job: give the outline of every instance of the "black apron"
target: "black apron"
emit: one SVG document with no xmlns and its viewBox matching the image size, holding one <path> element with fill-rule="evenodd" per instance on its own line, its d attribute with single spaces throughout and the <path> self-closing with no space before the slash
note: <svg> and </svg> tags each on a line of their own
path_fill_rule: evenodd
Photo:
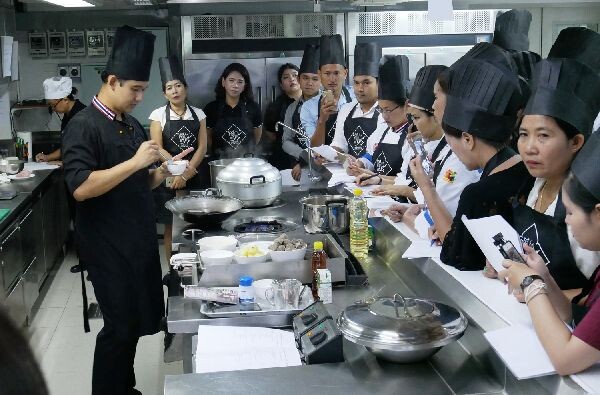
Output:
<svg viewBox="0 0 600 395">
<path fill-rule="evenodd" d="M 325 145 L 330 145 L 334 137 L 335 133 L 337 117 L 337 113 L 335 113 L 330 115 L 330 116 L 326 122 L 325 129 Z M 347 103 L 351 103 L 352 99 L 348 90 L 344 86 L 342 89 L 342 93 L 345 97 Z M 322 96 L 318 99 L 318 109 L 317 120 L 320 115 L 320 111 Z"/>
<path fill-rule="evenodd" d="M 157 333 L 160 329 L 160 321 L 164 314 L 164 300 L 161 280 L 162 276 L 154 219 L 154 205 L 148 178 L 148 168 L 137 171 L 105 194 L 77 203 L 76 242 L 81 259 L 86 265 L 105 323 L 115 330 L 118 337 L 126 339 Z M 98 170 L 111 168 L 133 157 L 142 142 L 147 139 L 144 128 L 133 118 L 124 114 L 124 122 L 101 120 L 105 125 L 98 133 L 98 144 L 93 149 L 99 150 Z"/>
<path fill-rule="evenodd" d="M 300 113 L 302 106 L 304 102 L 302 98 L 300 98 L 292 115 L 291 123 L 291 127 L 296 130 L 303 133 L 306 137 L 301 137 L 296 133 L 294 133 L 293 141 L 299 146 L 303 149 L 307 149 L 308 145 L 307 143 L 308 137 L 305 130 L 303 125 L 302 125 L 300 117 Z"/>
<path fill-rule="evenodd" d="M 560 191 L 554 216 L 545 215 L 536 211 L 525 204 L 516 203 L 513 208 L 513 226 L 518 233 L 522 243 L 531 245 L 544 260 L 550 273 L 561 289 L 573 289 L 585 287 L 587 279 L 578 268 L 572 253 L 567 231 L 567 226 L 564 221 L 565 217 L 565 210 Z"/>
<path fill-rule="evenodd" d="M 350 112 L 344 122 L 344 136 L 348 145 L 348 153 L 356 158 L 362 157 L 367 151 L 367 140 L 377 128 L 378 122 L 379 112 L 376 108 L 371 118 L 367 118 L 361 117 L 357 118 L 353 118 L 354 113 L 359 104 L 357 103 Z"/>
<path fill-rule="evenodd" d="M 446 148 L 447 142 L 444 136 L 437 145 L 432 154 L 430 160 L 433 164 L 435 164 L 439 156 L 444 148 Z M 409 186 L 414 189 L 418 188 L 418 185 L 412 178 L 410 166 L 407 169 L 406 179 L 411 179 Z M 439 172 L 441 171 L 441 167 L 439 167 L 437 175 L 435 172 L 436 168 L 434 165 L 434 174 L 432 180 L 435 186 L 437 180 L 437 176 L 439 176 Z M 445 159 L 446 159 L 450 156 L 448 154 Z"/>
<path fill-rule="evenodd" d="M 410 124 L 407 121 L 396 133 L 400 133 L 398 143 L 392 144 L 383 142 L 388 132 L 391 128 L 386 129 L 381 138 L 374 151 L 371 162 L 373 163 L 375 172 L 382 175 L 390 175 L 397 174 L 400 170 L 403 162 L 402 149 L 407 137 Z"/>
<path fill-rule="evenodd" d="M 218 102 L 218 108 L 217 121 L 212 131 L 212 151 L 214 156 L 211 160 L 243 157 L 246 153 L 253 152 L 254 133 L 252 124 L 248 116 L 245 102 L 241 101 L 237 104 L 240 106 L 241 116 L 237 116 L 224 117 L 223 114 L 226 104 L 224 100 Z"/>
</svg>

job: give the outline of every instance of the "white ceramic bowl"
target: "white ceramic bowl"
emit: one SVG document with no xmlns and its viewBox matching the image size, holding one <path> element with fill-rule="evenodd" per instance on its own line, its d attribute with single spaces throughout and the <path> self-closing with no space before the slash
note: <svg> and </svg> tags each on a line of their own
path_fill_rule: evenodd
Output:
<svg viewBox="0 0 600 395">
<path fill-rule="evenodd" d="M 176 160 L 178 161 L 167 162 L 167 167 L 170 173 L 175 176 L 183 174 L 187 166 L 188 161 L 184 160 Z"/>
<path fill-rule="evenodd" d="M 235 251 L 234 256 L 234 260 L 239 264 L 255 263 L 260 262 L 266 262 L 268 255 L 268 246 L 272 244 L 271 242 L 264 242 L 258 241 L 256 242 L 252 242 L 243 244 Z M 256 246 L 264 253 L 259 256 L 249 257 L 245 257 L 240 255 L 242 250 L 250 247 L 254 245 Z"/>
<path fill-rule="evenodd" d="M 200 251 L 199 255 L 202 262 L 205 267 L 209 266 L 220 265 L 226 265 L 231 263 L 233 259 L 234 253 L 228 250 L 209 250 L 205 251 Z"/>
<path fill-rule="evenodd" d="M 219 250 L 227 250 L 232 252 L 236 250 L 237 243 L 237 239 L 232 236 L 212 236 L 208 237 L 205 237 L 198 240 L 197 244 L 200 251 Z"/>
<path fill-rule="evenodd" d="M 269 254 L 272 261 L 276 262 L 299 261 L 303 261 L 306 254 L 307 247 L 303 247 L 305 248 L 288 251 L 277 251 L 269 250 Z"/>
</svg>

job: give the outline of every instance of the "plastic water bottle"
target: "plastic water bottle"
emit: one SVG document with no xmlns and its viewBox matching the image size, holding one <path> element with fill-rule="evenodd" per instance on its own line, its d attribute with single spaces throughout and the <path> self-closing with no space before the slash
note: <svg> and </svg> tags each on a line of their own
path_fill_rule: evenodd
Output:
<svg viewBox="0 0 600 395">
<path fill-rule="evenodd" d="M 254 292 L 252 284 L 253 282 L 253 277 L 249 276 L 240 277 L 238 290 L 239 302 L 241 304 L 249 304 L 254 303 Z"/>
<path fill-rule="evenodd" d="M 356 189 L 353 191 L 354 195 L 350 203 L 350 249 L 352 254 L 358 259 L 363 259 L 367 257 L 369 245 L 368 218 L 368 207 L 366 202 L 362 195 L 362 189 Z"/>
</svg>

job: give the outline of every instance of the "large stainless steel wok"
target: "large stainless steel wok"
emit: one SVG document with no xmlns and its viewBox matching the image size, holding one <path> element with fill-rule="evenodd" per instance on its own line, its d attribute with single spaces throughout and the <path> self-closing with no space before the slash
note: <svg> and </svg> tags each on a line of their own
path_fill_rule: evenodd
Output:
<svg viewBox="0 0 600 395">
<path fill-rule="evenodd" d="M 236 198 L 214 195 L 205 195 L 192 195 L 175 198 L 166 202 L 165 207 L 184 221 L 196 224 L 202 228 L 220 227 L 221 223 L 243 207 L 242 201 Z"/>
</svg>

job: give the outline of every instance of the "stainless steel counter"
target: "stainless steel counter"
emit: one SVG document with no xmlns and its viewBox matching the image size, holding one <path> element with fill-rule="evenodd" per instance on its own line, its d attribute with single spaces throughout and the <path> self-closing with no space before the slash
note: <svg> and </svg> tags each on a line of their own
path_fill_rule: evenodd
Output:
<svg viewBox="0 0 600 395">
<path fill-rule="evenodd" d="M 484 331 L 503 327 L 507 324 L 432 260 L 405 260 L 400 257 L 410 242 L 386 221 L 382 219 L 375 221 L 377 254 L 372 254 L 362 265 L 369 277 L 369 285 L 365 287 L 343 287 L 334 289 L 333 304 L 326 306 L 334 317 L 348 305 L 367 296 L 401 294 L 435 299 L 460 308 L 469 319 L 469 328 L 459 341 L 445 347 L 426 362 L 418 364 L 398 365 L 377 360 L 363 348 L 348 342 L 343 343 L 347 363 L 202 374 L 187 374 L 179 376 L 167 376 L 165 382 L 165 395 L 191 394 L 200 391 L 214 393 L 276 393 L 303 394 L 310 390 L 329 394 L 386 393 L 458 393 L 462 394 L 485 393 L 583 393 L 571 379 L 555 376 L 519 381 L 514 378 L 483 337 Z M 184 371 L 191 372 L 192 337 L 197 331 L 198 325 L 223 325 L 220 321 L 205 319 L 199 312 L 200 302 L 172 296 L 169 300 L 168 326 L 172 333 L 186 333 L 184 346 L 187 354 L 184 360 Z M 298 222 L 301 215 L 297 197 L 307 195 L 306 191 L 287 192 L 283 195 L 288 204 L 282 207 L 257 210 L 243 210 L 235 216 L 256 215 L 280 215 L 289 217 L 295 214 Z M 174 235 L 186 224 L 174 221 Z M 244 325 L 257 325 L 258 323 L 245 321 Z"/>
</svg>

